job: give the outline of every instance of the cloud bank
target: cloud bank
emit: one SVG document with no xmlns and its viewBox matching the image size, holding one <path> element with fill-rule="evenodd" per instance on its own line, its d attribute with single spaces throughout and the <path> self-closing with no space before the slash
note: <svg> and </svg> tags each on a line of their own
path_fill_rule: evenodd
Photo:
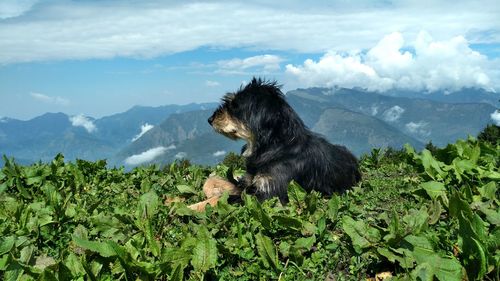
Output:
<svg viewBox="0 0 500 281">
<path fill-rule="evenodd" d="M 5 19 L 10 18 L 17 17 L 23 14 L 31 9 L 38 1 L 39 0 L 4 0 L 0 1 L 0 19 Z"/>
<path fill-rule="evenodd" d="M 185 159 L 187 157 L 187 153 L 185 152 L 178 152 L 174 157 L 177 159 Z"/>
<path fill-rule="evenodd" d="M 132 138 L 132 142 L 136 141 L 138 139 L 142 136 L 148 131 L 154 128 L 154 126 L 147 123 L 146 123 L 141 126 L 141 132 Z"/>
<path fill-rule="evenodd" d="M 397 105 L 388 109 L 383 113 L 382 117 L 385 121 L 392 122 L 396 122 L 402 115 L 405 111 L 405 109 Z"/>
<path fill-rule="evenodd" d="M 227 152 L 223 150 L 219 151 L 217 151 L 213 153 L 214 158 L 215 157 L 218 157 L 223 156 L 227 154 Z"/>
<path fill-rule="evenodd" d="M 216 81 L 208 80 L 206 80 L 205 83 L 206 86 L 209 87 L 216 87 L 220 86 L 220 83 Z"/>
<path fill-rule="evenodd" d="M 97 128 L 91 119 L 87 117 L 82 114 L 78 115 L 69 117 L 69 119 L 73 126 L 78 127 L 83 127 L 88 133 L 92 133 L 98 130 L 97 129 Z"/>
<path fill-rule="evenodd" d="M 133 155 L 125 159 L 125 163 L 128 165 L 139 165 L 150 162 L 159 156 L 165 153 L 168 149 L 168 148 L 161 146 L 160 146 L 148 150 L 139 154 Z"/>
<path fill-rule="evenodd" d="M 260 72 L 269 72 L 276 71 L 280 70 L 280 64 L 284 59 L 279 56 L 275 55 L 265 54 L 266 55 L 261 55 L 249 57 L 244 59 L 236 58 L 229 60 L 224 60 L 217 63 L 219 67 L 219 72 L 224 73 L 240 73 L 248 69 L 261 68 Z"/>
<path fill-rule="evenodd" d="M 494 121 L 497 126 L 500 126 L 500 111 L 498 110 L 497 110 L 490 115 L 492 120 Z"/>
<path fill-rule="evenodd" d="M 392 33 L 386 36 L 373 47 L 366 52 L 341 53 L 333 51 L 328 52 L 317 61 L 309 59 L 301 65 L 288 64 L 285 72 L 297 79 L 305 86 L 322 86 L 331 87 L 335 85 L 348 88 L 359 87 L 374 91 L 385 91 L 391 89 L 398 89 L 433 92 L 438 90 L 455 91 L 465 87 L 474 87 L 492 90 L 500 85 L 500 75 L 497 69 L 497 62 L 490 60 L 485 56 L 471 49 L 467 40 L 462 36 L 454 37 L 448 40 L 436 41 L 427 32 L 421 31 L 410 46 L 413 52 L 408 51 L 406 43 L 401 32 Z"/>
<path fill-rule="evenodd" d="M 215 48 L 246 48 L 256 50 L 280 50 L 304 53 L 323 53 L 330 50 L 337 51 L 360 50 L 370 48 L 384 35 L 397 30 L 413 38 L 422 30 L 432 30 L 434 36 L 440 39 L 464 34 L 472 43 L 491 44 L 500 44 L 500 22 L 498 16 L 500 9 L 497 0 L 459 0 L 450 5 L 448 1 L 419 2 L 410 0 L 396 1 L 319 1 L 314 4 L 298 1 L 279 3 L 240 1 L 187 1 L 183 2 L 167 1 L 41 1 L 33 6 L 34 1 L 3 0 L 0 13 L 0 64 L 34 61 L 128 57 L 147 58 L 192 50 L 202 47 Z"/>
<path fill-rule="evenodd" d="M 54 97 L 42 94 L 41 93 L 31 92 L 30 95 L 35 100 L 50 104 L 65 106 L 69 105 L 69 100 L 61 97 Z"/>
<path fill-rule="evenodd" d="M 418 135 L 420 137 L 426 137 L 430 136 L 431 132 L 428 129 L 428 127 L 429 123 L 422 121 L 418 121 L 420 122 L 410 122 L 406 124 L 405 125 L 406 130 L 410 133 L 414 135 Z"/>
</svg>

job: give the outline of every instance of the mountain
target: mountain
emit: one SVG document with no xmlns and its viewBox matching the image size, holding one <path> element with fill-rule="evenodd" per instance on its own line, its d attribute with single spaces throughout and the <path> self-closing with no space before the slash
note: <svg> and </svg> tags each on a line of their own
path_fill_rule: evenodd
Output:
<svg viewBox="0 0 500 281">
<path fill-rule="evenodd" d="M 286 97 L 299 113 L 305 110 L 304 119 L 307 125 L 312 126 L 320 117 L 321 110 L 312 111 L 312 108 L 324 109 L 332 107 L 343 108 L 376 118 L 397 129 L 403 133 L 424 143 L 431 141 L 438 146 L 443 146 L 450 142 L 459 138 L 466 138 L 468 134 L 475 135 L 491 121 L 490 114 L 495 111 L 495 107 L 486 103 L 447 103 L 419 98 L 394 97 L 355 89 L 336 88 L 332 89 L 322 88 L 313 88 L 309 89 L 300 89 L 288 92 Z"/>
<path fill-rule="evenodd" d="M 171 162 L 177 159 L 185 158 L 197 163 L 214 164 L 217 159 L 222 157 L 214 156 L 214 153 L 224 154 L 228 151 L 239 151 L 242 143 L 232 141 L 214 132 L 206 120 L 213 114 L 213 110 L 202 110 L 196 111 L 173 114 L 159 125 L 147 132 L 141 137 L 119 152 L 118 157 L 118 163 L 122 163 L 128 157 L 142 153 L 152 148 L 161 147 L 169 148 L 160 157 L 155 159 L 155 162 Z"/>
<path fill-rule="evenodd" d="M 70 121 L 70 117 L 63 113 L 47 113 L 43 115 L 26 121 L 11 119 L 0 123 L 0 133 L 3 137 L 0 140 L 0 153 L 22 159 L 26 162 L 40 160 L 45 161 L 49 161 L 57 154 L 61 152 L 69 159 L 81 158 L 88 159 L 97 159 L 98 156 L 106 156 L 110 154 L 106 153 L 112 149 L 112 144 L 101 140 L 80 127 L 74 127 Z"/>
<path fill-rule="evenodd" d="M 498 106 L 500 102 L 500 93 L 485 90 L 481 88 L 464 88 L 457 91 L 452 92 L 444 91 L 437 91 L 429 93 L 424 93 L 413 91 L 391 90 L 381 94 L 396 97 L 417 98 L 449 103 L 485 103 L 489 104 L 493 106 Z"/>
<path fill-rule="evenodd" d="M 169 163 L 177 159 L 185 158 L 199 164 L 214 164 L 222 160 L 228 152 L 240 152 L 243 142 L 230 140 L 214 132 L 206 121 L 218 103 L 174 105 L 154 107 L 136 106 L 125 112 L 97 119 L 80 116 L 78 121 L 63 113 L 48 113 L 27 121 L 5 118 L 0 118 L 0 153 L 20 159 L 26 163 L 40 160 L 49 161 L 58 153 L 63 153 L 68 160 L 79 158 L 91 160 L 107 159 L 109 164 L 117 166 L 125 165 L 130 166 L 151 163 Z M 315 132 L 324 136 L 331 142 L 345 145 L 357 155 L 368 152 L 375 147 L 392 147 L 399 148 L 407 142 L 420 149 L 429 141 L 438 146 L 443 146 L 460 138 L 465 138 L 468 134 L 475 135 L 492 121 L 490 114 L 497 109 L 492 104 L 499 95 L 479 90 L 467 89 L 451 94 L 441 93 L 425 94 L 410 92 L 388 92 L 383 94 L 357 89 L 334 88 L 299 89 L 287 92 L 286 98 L 308 127 Z M 484 103 L 471 102 L 474 96 Z"/>
<path fill-rule="evenodd" d="M 136 106 L 125 112 L 97 119 L 89 117 L 83 117 L 84 121 L 94 126 L 95 130 L 88 131 L 80 124 L 73 123 L 70 116 L 63 113 L 47 113 L 41 116 L 25 121 L 8 118 L 1 118 L 0 123 L 0 155 L 4 154 L 9 156 L 13 156 L 17 159 L 22 159 L 24 163 L 34 162 L 39 160 L 50 161 L 57 153 L 63 153 L 68 160 L 73 160 L 77 158 L 92 160 L 102 159 L 106 158 L 112 160 L 119 151 L 131 143 L 133 138 L 138 136 L 141 132 L 141 126 L 147 125 L 151 127 L 157 125 L 171 114 L 205 109 L 215 107 L 217 103 L 207 103 L 203 104 L 172 105 L 153 107 Z"/>
<path fill-rule="evenodd" d="M 342 108 L 327 108 L 322 112 L 312 130 L 326 137 L 330 142 L 345 145 L 356 155 L 360 155 L 367 152 L 373 148 L 381 148 L 388 147 L 401 148 L 405 143 L 409 143 L 414 147 L 419 149 L 423 148 L 423 144 L 417 140 L 404 134 L 395 128 L 376 118 Z"/>
<path fill-rule="evenodd" d="M 141 133 L 141 126 L 148 124 L 154 126 L 158 125 L 172 114 L 200 110 L 217 107 L 217 103 L 209 103 L 199 104 L 191 103 L 193 104 L 181 105 L 169 105 L 156 107 L 136 106 L 125 112 L 101 118 L 95 121 L 95 124 L 98 129 L 97 134 L 98 137 L 110 141 L 121 148 L 126 144 L 130 143 L 134 137 Z"/>
</svg>

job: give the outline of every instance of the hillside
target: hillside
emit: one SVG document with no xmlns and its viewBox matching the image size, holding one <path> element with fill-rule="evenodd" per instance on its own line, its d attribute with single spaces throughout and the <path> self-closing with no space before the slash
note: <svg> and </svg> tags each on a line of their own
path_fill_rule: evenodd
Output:
<svg viewBox="0 0 500 281">
<path fill-rule="evenodd" d="M 361 90 L 338 88 L 331 89 L 321 88 L 312 88 L 310 89 L 300 89 L 287 93 L 287 97 L 291 100 L 291 104 L 309 104 L 309 107 L 323 109 L 331 107 L 339 107 L 374 117 L 398 129 L 403 133 L 424 143 L 431 141 L 442 147 L 454 139 L 465 138 L 469 135 L 475 135 L 491 121 L 490 114 L 497 109 L 488 103 L 445 103 L 419 98 L 394 97 Z M 309 114 L 307 121 L 311 125 L 317 121 L 320 115 L 316 110 L 316 114 Z"/>
<path fill-rule="evenodd" d="M 228 152 L 240 152 L 242 142 L 233 142 L 217 135 L 206 121 L 218 103 L 201 104 L 173 105 L 154 107 L 136 106 L 125 112 L 97 119 L 80 115 L 75 123 L 74 117 L 61 113 L 49 113 L 27 121 L 4 118 L 0 119 L 0 153 L 20 159 L 25 163 L 32 163 L 38 160 L 49 161 L 58 153 L 63 153 L 69 161 L 79 158 L 88 160 L 107 159 L 110 166 L 132 166 L 150 163 L 165 164 L 184 157 L 198 164 L 215 164 Z M 330 142 L 343 144 L 360 156 L 375 147 L 389 147 L 400 148 L 407 142 L 418 148 L 431 141 L 438 146 L 443 146 L 456 139 L 474 135 L 492 121 L 490 114 L 496 110 L 491 104 L 498 94 L 472 89 L 464 89 L 455 93 L 440 93 L 388 92 L 383 94 L 356 89 L 334 88 L 299 89 L 287 92 L 286 98 L 308 127 L 317 133 L 324 135 Z M 131 156 L 140 160 L 126 162 Z M 470 103 L 475 100 L 486 103 Z"/>
<path fill-rule="evenodd" d="M 222 165 L 212 167 L 188 166 L 184 163 L 173 164 L 160 169 L 153 167 L 137 168 L 127 173 L 120 169 L 108 169 L 104 161 L 92 162 L 83 161 L 65 162 L 61 155 L 50 163 L 21 166 L 5 158 L 5 167 L 0 170 L 0 279 L 7 280 L 257 280 L 375 280 L 390 277 L 399 280 L 496 280 L 500 273 L 499 218 L 500 146 L 471 140 L 461 140 L 431 154 L 428 150 L 417 153 L 409 146 L 402 152 L 375 150 L 360 161 L 364 179 L 349 192 L 325 199 L 317 193 L 306 194 L 295 182 L 290 184 L 288 192 L 290 202 L 284 207 L 276 199 L 259 203 L 254 197 L 245 195 L 242 205 L 228 205 L 224 198 L 216 208 L 209 208 L 203 213 L 194 213 L 185 205 L 203 200 L 201 185 L 210 174 L 226 175 L 229 167 Z M 233 166 L 237 174 L 244 172 Z"/>
<path fill-rule="evenodd" d="M 120 150 L 132 142 L 133 138 L 141 134 L 141 127 L 145 125 L 156 126 L 172 114 L 193 111 L 217 106 L 213 102 L 205 104 L 172 105 L 156 107 L 145 107 L 137 106 L 125 112 L 96 119 L 89 117 L 82 118 L 85 123 L 75 124 L 71 121 L 72 116 L 61 113 L 48 113 L 30 120 L 24 121 L 8 118 L 3 118 L 0 122 L 0 155 L 14 156 L 28 163 L 35 162 L 39 160 L 48 161 L 59 153 L 63 153 L 69 160 L 79 159 L 95 160 L 107 158 L 112 160 Z M 94 129 L 89 132 L 83 125 L 91 124 Z"/>
<path fill-rule="evenodd" d="M 352 111 L 339 108 L 327 108 L 320 115 L 312 130 L 326 137 L 330 142 L 344 145 L 349 147 L 354 154 L 360 155 L 374 148 L 385 148 L 389 147 L 398 148 L 402 147 L 407 143 L 419 148 L 423 148 L 423 144 L 417 140 L 402 133 L 399 130 L 376 118 Z"/>
</svg>

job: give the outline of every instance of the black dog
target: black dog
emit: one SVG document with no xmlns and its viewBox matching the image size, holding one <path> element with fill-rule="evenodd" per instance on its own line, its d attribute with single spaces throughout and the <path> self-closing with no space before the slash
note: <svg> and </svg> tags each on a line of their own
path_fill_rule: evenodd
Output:
<svg viewBox="0 0 500 281">
<path fill-rule="evenodd" d="M 277 196 L 283 202 L 287 201 L 287 190 L 289 182 L 294 180 L 307 191 L 316 190 L 325 195 L 330 195 L 334 192 L 342 192 L 357 183 L 361 177 L 358 167 L 357 160 L 345 147 L 328 143 L 325 139 L 311 132 L 304 124 L 297 114 L 285 100 L 284 96 L 276 83 L 254 78 L 250 83 L 236 92 L 226 94 L 221 105 L 208 120 L 216 131 L 232 139 L 244 139 L 247 143 L 242 150 L 242 154 L 246 159 L 246 175 L 236 184 L 239 188 L 243 189 L 248 193 L 254 194 L 261 200 Z"/>
</svg>

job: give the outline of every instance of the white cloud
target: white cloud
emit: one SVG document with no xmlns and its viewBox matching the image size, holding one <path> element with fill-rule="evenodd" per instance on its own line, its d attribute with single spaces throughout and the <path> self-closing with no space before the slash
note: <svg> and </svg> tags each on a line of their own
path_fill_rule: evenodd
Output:
<svg viewBox="0 0 500 281">
<path fill-rule="evenodd" d="M 23 14 L 31 9 L 33 5 L 35 5 L 38 0 L 3 0 L 1 1 L 0 2 L 0 19 L 5 19 L 15 17 L 17 17 Z"/>
<path fill-rule="evenodd" d="M 498 110 L 497 110 L 490 115 L 492 120 L 496 123 L 497 126 L 500 126 L 500 111 Z"/>
<path fill-rule="evenodd" d="M 385 111 L 384 112 L 382 116 L 383 119 L 389 122 L 394 122 L 398 120 L 402 115 L 405 111 L 405 109 L 397 105 L 390 108 Z"/>
<path fill-rule="evenodd" d="M 125 163 L 129 165 L 139 165 L 141 164 L 150 162 L 159 156 L 165 153 L 168 149 L 168 148 L 161 146 L 160 146 L 148 150 L 139 154 L 133 155 L 125 159 Z"/>
<path fill-rule="evenodd" d="M 146 123 L 141 126 L 141 132 L 132 139 L 132 142 L 136 141 L 138 139 L 148 131 L 154 128 L 154 126 L 147 123 Z"/>
<path fill-rule="evenodd" d="M 415 42 L 409 46 L 406 45 L 402 34 L 398 32 L 387 35 L 365 53 L 357 52 L 346 54 L 335 52 L 328 52 L 316 62 L 308 58 L 302 65 L 295 66 L 290 64 L 286 66 L 286 72 L 293 77 L 298 79 L 306 86 L 322 86 L 331 87 L 335 85 L 348 88 L 359 87 L 376 91 L 384 91 L 392 88 L 431 92 L 439 90 L 455 91 L 465 87 L 477 87 L 489 90 L 500 87 L 500 74 L 496 69 L 497 62 L 491 60 L 470 48 L 468 41 L 462 36 L 457 36 L 447 40 L 435 41 L 427 32 L 423 31 L 417 35 Z M 404 51 L 403 47 L 410 47 L 415 52 Z"/>
<path fill-rule="evenodd" d="M 220 83 L 216 81 L 206 80 L 205 83 L 206 86 L 209 87 L 215 87 L 220 86 Z"/>
<path fill-rule="evenodd" d="M 167 150 L 171 150 L 176 149 L 176 146 L 173 144 L 169 145 L 171 146 L 166 147 Z"/>
<path fill-rule="evenodd" d="M 431 30 L 438 39 L 464 34 L 475 43 L 500 43 L 499 5 L 497 0 L 459 0 L 450 5 L 448 1 L 419 2 L 411 0 L 370 2 L 366 1 L 318 1 L 313 4 L 300 1 L 281 3 L 218 0 L 212 1 L 124 1 L 80 1 L 42 1 L 14 21 L 0 21 L 0 63 L 11 63 L 28 61 L 125 57 L 152 57 L 187 51 L 206 46 L 214 48 L 250 48 L 254 50 L 288 50 L 305 53 L 324 52 L 330 50 L 341 51 L 366 49 L 372 46 L 385 34 L 398 30 L 414 38 L 420 30 Z M 17 12 L 6 13 L 4 17 L 24 13 L 28 4 Z M 10 4 L 18 0 L 8 0 Z"/>
<path fill-rule="evenodd" d="M 83 127 L 88 133 L 92 133 L 96 131 L 98 129 L 97 128 L 91 119 L 87 117 L 82 114 L 78 115 L 69 117 L 69 119 L 73 126 L 78 127 Z"/>
<path fill-rule="evenodd" d="M 217 151 L 213 153 L 214 158 L 215 157 L 218 157 L 223 156 L 227 154 L 227 152 L 223 150 L 219 151 Z"/>
<path fill-rule="evenodd" d="M 373 116 L 377 115 L 378 111 L 378 106 L 374 105 L 372 105 L 371 110 L 371 115 Z"/>
<path fill-rule="evenodd" d="M 51 104 L 65 106 L 69 105 L 69 100 L 61 97 L 54 97 L 50 96 L 35 92 L 31 92 L 30 95 L 30 96 L 36 100 L 46 103 Z"/>
<path fill-rule="evenodd" d="M 427 137 L 431 134 L 427 127 L 428 127 L 429 124 L 428 123 L 423 121 L 418 121 L 420 122 L 410 122 L 406 124 L 405 125 L 406 130 L 410 133 L 414 135 L 418 135 L 420 137 Z"/>
<path fill-rule="evenodd" d="M 185 152 L 178 152 L 174 157 L 177 159 L 185 159 L 187 155 L 187 153 Z"/>
<path fill-rule="evenodd" d="M 262 68 L 262 71 L 268 72 L 272 71 L 276 71 L 280 70 L 280 64 L 283 60 L 281 57 L 274 55 L 265 54 L 267 55 L 261 55 L 244 58 L 245 59 L 235 58 L 230 60 L 226 60 L 218 61 L 217 63 L 220 69 L 219 72 L 228 73 L 238 73 L 248 69 L 255 68 Z"/>
</svg>

